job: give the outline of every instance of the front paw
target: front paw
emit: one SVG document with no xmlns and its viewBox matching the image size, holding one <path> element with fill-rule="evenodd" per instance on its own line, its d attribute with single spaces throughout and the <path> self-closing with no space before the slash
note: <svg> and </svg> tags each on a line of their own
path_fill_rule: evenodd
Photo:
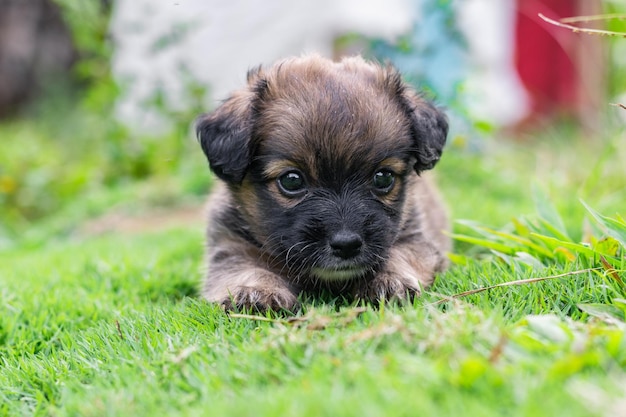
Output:
<svg viewBox="0 0 626 417">
<path fill-rule="evenodd" d="M 418 281 L 407 280 L 393 274 L 387 273 L 381 273 L 365 283 L 360 283 L 360 285 L 354 289 L 354 294 L 356 298 L 372 302 L 378 304 L 391 301 L 410 301 L 421 294 L 421 289 Z"/>
<path fill-rule="evenodd" d="M 274 311 L 295 311 L 299 308 L 299 304 L 295 294 L 286 289 L 276 288 L 265 288 L 247 287 L 237 287 L 230 292 L 229 296 L 221 301 L 222 307 L 228 311 L 250 311 L 259 313 L 263 313 L 269 310 Z"/>
</svg>

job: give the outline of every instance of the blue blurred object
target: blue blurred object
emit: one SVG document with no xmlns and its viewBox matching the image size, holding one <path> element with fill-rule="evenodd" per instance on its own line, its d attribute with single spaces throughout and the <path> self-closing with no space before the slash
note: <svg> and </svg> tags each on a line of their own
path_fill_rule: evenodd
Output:
<svg viewBox="0 0 626 417">
<path fill-rule="evenodd" d="M 470 66 L 465 38 L 456 25 L 458 4 L 456 0 L 414 0 L 418 16 L 411 32 L 394 44 L 381 40 L 372 40 L 370 44 L 370 52 L 373 57 L 382 61 L 391 61 L 402 73 L 406 81 L 414 86 L 437 104 L 445 107 L 450 124 L 449 145 L 475 152 L 481 152 L 484 142 L 480 139 L 484 133 L 492 130 L 492 126 L 486 122 L 472 121 L 462 94 L 463 86 L 470 73 Z"/>
<path fill-rule="evenodd" d="M 374 40 L 371 44 L 371 54 L 379 60 L 390 60 L 404 75 L 407 81 L 429 94 L 437 101 L 452 107 L 456 104 L 460 87 L 463 81 L 468 75 L 469 69 L 464 40 L 455 23 L 455 0 L 416 0 L 415 5 L 418 18 L 413 27 L 412 32 L 395 44 L 391 44 L 383 40 Z"/>
</svg>

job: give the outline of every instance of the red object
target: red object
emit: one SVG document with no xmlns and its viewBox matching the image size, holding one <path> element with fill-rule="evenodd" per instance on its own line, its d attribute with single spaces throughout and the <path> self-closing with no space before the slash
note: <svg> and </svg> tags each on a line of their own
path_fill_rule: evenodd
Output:
<svg viewBox="0 0 626 417">
<path fill-rule="evenodd" d="M 576 0 L 516 0 L 516 16 L 515 39 L 516 45 L 515 60 L 516 68 L 531 100 L 531 118 L 550 116 L 556 114 L 575 114 L 580 80 L 576 68 L 576 35 L 569 31 L 558 28 L 545 22 L 538 17 L 539 12 L 552 19 L 575 16 L 577 11 Z"/>
</svg>

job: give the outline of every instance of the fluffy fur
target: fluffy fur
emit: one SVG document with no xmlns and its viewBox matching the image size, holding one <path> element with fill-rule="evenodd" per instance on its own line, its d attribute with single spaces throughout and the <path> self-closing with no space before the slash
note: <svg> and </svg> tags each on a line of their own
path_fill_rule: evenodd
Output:
<svg viewBox="0 0 626 417">
<path fill-rule="evenodd" d="M 444 114 L 406 85 L 395 69 L 368 62 L 359 57 L 347 58 L 338 63 L 313 55 L 282 60 L 267 69 L 260 67 L 249 72 L 247 86 L 236 92 L 214 111 L 197 119 L 197 134 L 212 171 L 223 181 L 214 191 L 209 207 L 208 244 L 208 271 L 202 292 L 207 300 L 223 304 L 225 308 L 265 310 L 296 309 L 301 291 L 314 292 L 325 288 L 343 295 L 377 302 L 416 296 L 445 267 L 450 241 L 442 232 L 448 227 L 445 210 L 433 186 L 421 173 L 432 168 L 439 159 L 446 140 L 448 126 Z"/>
</svg>

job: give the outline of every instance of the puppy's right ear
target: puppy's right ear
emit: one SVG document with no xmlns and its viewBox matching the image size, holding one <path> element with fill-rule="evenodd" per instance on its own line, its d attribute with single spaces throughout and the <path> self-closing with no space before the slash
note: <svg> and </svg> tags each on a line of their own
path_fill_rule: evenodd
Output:
<svg viewBox="0 0 626 417">
<path fill-rule="evenodd" d="M 253 120 L 252 113 L 252 102 L 255 94 L 247 89 L 234 94 L 213 112 L 199 117 L 196 124 L 196 134 L 209 163 L 211 170 L 221 179 L 228 183 L 240 184 L 244 177 L 251 160 L 251 140 Z"/>
</svg>

